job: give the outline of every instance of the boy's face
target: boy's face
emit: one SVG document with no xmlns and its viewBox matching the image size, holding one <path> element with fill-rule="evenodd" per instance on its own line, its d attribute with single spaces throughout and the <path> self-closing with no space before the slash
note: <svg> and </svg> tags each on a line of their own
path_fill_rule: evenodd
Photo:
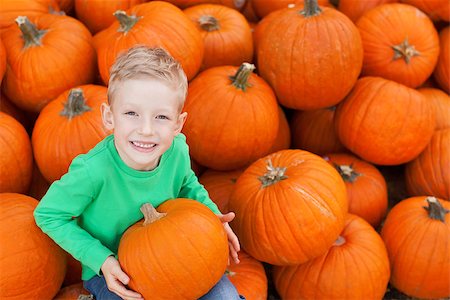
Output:
<svg viewBox="0 0 450 300">
<path fill-rule="evenodd" d="M 180 93 L 162 81 L 144 79 L 131 79 L 118 83 L 111 106 L 103 103 L 102 110 L 102 116 L 104 124 L 107 128 L 114 131 L 115 146 L 122 160 L 130 167 L 137 170 L 151 170 L 157 167 L 160 157 L 171 145 L 174 138 L 181 130 L 187 115 L 186 111 L 180 115 Z"/>
</svg>

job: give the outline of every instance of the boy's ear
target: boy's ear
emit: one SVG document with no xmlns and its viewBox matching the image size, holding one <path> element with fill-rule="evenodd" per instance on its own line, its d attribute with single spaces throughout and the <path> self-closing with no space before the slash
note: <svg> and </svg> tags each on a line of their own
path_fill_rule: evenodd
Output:
<svg viewBox="0 0 450 300">
<path fill-rule="evenodd" d="M 177 123 L 177 126 L 175 130 L 175 135 L 180 133 L 186 120 L 187 116 L 187 112 L 184 112 L 179 115 Z"/>
<path fill-rule="evenodd" d="M 106 104 L 107 103 L 102 103 L 101 108 L 101 112 L 103 124 L 105 128 L 109 130 L 113 130 L 114 126 L 113 114 L 112 113 L 110 105 Z"/>
</svg>

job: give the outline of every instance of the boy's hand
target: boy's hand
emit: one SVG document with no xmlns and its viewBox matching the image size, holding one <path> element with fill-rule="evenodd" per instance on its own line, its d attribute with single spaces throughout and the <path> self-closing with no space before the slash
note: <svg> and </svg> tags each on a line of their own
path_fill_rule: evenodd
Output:
<svg viewBox="0 0 450 300">
<path fill-rule="evenodd" d="M 240 250 L 240 246 L 238 238 L 235 234 L 231 228 L 228 223 L 232 221 L 235 217 L 235 213 L 234 212 L 230 212 L 224 215 L 222 214 L 217 214 L 220 220 L 223 224 L 226 234 L 227 234 L 229 247 L 230 254 L 233 260 L 237 265 L 240 261 L 238 257 L 238 253 Z"/>
<path fill-rule="evenodd" d="M 109 290 L 113 292 L 119 296 L 123 299 L 136 299 L 143 300 L 143 298 L 140 294 L 126 288 L 125 285 L 129 283 L 129 278 L 125 272 L 121 268 L 119 263 L 115 257 L 109 256 L 102 265 L 101 270 L 104 276 Z"/>
</svg>

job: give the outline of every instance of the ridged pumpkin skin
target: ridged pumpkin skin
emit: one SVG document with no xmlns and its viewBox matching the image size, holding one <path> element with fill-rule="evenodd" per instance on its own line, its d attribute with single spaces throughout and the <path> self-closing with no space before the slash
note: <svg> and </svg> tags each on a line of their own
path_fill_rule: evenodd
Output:
<svg viewBox="0 0 450 300">
<path fill-rule="evenodd" d="M 336 239 L 344 226 L 344 218 L 347 211 L 347 197 L 344 182 L 335 169 L 324 160 L 318 156 L 302 150 L 282 150 L 260 159 L 247 168 L 239 178 L 230 199 L 229 206 L 230 211 L 234 211 L 236 216 L 231 225 L 238 237 L 244 250 L 256 259 L 276 265 L 289 265 L 303 263 L 324 253 Z"/>
<path fill-rule="evenodd" d="M 266 300 L 268 291 L 268 282 L 264 268 L 262 263 L 252 257 L 242 250 L 238 253 L 239 257 L 240 263 L 236 265 L 232 260 L 227 268 L 226 273 L 230 281 L 236 288 L 239 294 L 245 297 L 246 300 Z"/>
<path fill-rule="evenodd" d="M 245 4 L 246 0 L 164 0 L 171 3 L 183 9 L 189 7 L 198 5 L 203 4 L 217 4 L 222 5 L 239 10 L 243 8 Z"/>
<path fill-rule="evenodd" d="M 343 179 L 346 185 L 349 205 L 349 212 L 362 218 L 369 223 L 375 228 L 380 224 L 386 213 L 388 205 L 388 194 L 386 182 L 383 176 L 377 168 L 369 163 L 349 154 L 327 154 L 324 158 L 337 170 Z"/>
<path fill-rule="evenodd" d="M 134 6 L 126 11 L 126 16 L 120 14 L 119 18 L 129 20 L 131 15 L 139 19 L 131 26 L 122 26 L 118 20 L 114 21 L 107 29 L 99 32 L 96 36 L 95 41 L 98 57 L 98 65 L 100 74 L 104 83 L 108 85 L 109 77 L 109 69 L 114 62 L 118 54 L 130 48 L 136 44 L 142 44 L 152 47 L 160 46 L 166 49 L 174 58 L 180 62 L 189 80 L 190 80 L 196 75 L 200 68 L 203 57 L 204 49 L 202 38 L 195 26 L 183 12 L 178 8 L 170 3 L 159 1 L 153 1 Z"/>
<path fill-rule="evenodd" d="M 0 209 L 1 213 L 0 222 L 0 298 L 6 300 L 41 299 L 52 299 L 59 291 L 66 269 L 65 252 L 37 227 L 32 213 L 39 202 L 35 199 L 21 194 L 3 193 L 0 196 Z"/>
<path fill-rule="evenodd" d="M 75 11 L 77 19 L 84 23 L 93 35 L 94 34 L 101 30 L 105 29 L 113 23 L 115 19 L 113 13 L 118 10 L 125 10 L 135 5 L 143 3 L 146 0 L 125 0 L 103 1 L 79 0 L 75 0 Z"/>
<path fill-rule="evenodd" d="M 369 11 L 360 18 L 356 24 L 360 32 L 364 51 L 364 59 L 362 71 L 363 76 L 378 76 L 398 82 L 413 88 L 420 86 L 430 77 L 436 65 L 439 53 L 439 39 L 438 34 L 432 22 L 425 13 L 412 6 L 399 3 L 380 5 Z"/>
<path fill-rule="evenodd" d="M 394 3 L 400 0 L 366 0 L 362 1 L 346 0 L 339 0 L 337 9 L 349 17 L 352 21 L 356 23 L 359 18 L 366 12 L 371 9 L 377 6 L 388 3 Z"/>
<path fill-rule="evenodd" d="M 323 155 L 329 153 L 342 152 L 346 149 L 339 140 L 335 130 L 334 117 L 336 108 L 333 107 L 307 111 L 294 111 L 291 118 L 290 122 L 292 137 L 292 148 L 305 150 L 318 155 Z"/>
<path fill-rule="evenodd" d="M 450 6 L 448 0 L 401 0 L 402 2 L 416 7 L 427 14 L 433 21 L 443 20 L 444 21 L 450 21 Z"/>
<path fill-rule="evenodd" d="M 417 158 L 410 162 L 406 166 L 405 173 L 406 187 L 410 196 L 433 196 L 450 201 L 450 128 L 446 128 L 435 132 L 430 142 Z"/>
<path fill-rule="evenodd" d="M 336 104 L 341 101 L 350 90 L 356 81 L 361 70 L 363 54 L 361 40 L 356 26 L 343 14 L 335 9 L 321 6 L 321 11 L 312 9 L 315 6 L 305 6 L 304 9 L 297 8 L 285 9 L 264 26 L 263 34 L 259 35 L 256 43 L 258 68 L 260 74 L 273 88 L 280 103 L 285 107 L 302 110 L 310 110 L 328 107 Z M 312 11 L 308 16 L 301 15 L 304 10 L 308 11 L 310 7 Z M 336 30 L 337 26 L 341 30 Z"/>
<path fill-rule="evenodd" d="M 24 127 L 15 119 L 6 113 L 0 112 L 0 148 L 2 152 L 0 162 L 0 192 L 23 193 L 23 194 L 27 193 L 31 181 L 33 165 L 33 157 L 30 139 Z"/>
<path fill-rule="evenodd" d="M 366 222 L 362 218 L 349 214 L 346 218 L 345 226 L 338 240 L 324 254 L 301 265 L 296 266 L 274 267 L 274 282 L 277 290 L 283 299 L 382 299 L 388 283 L 390 274 L 388 254 L 381 238 L 377 232 Z"/>
<path fill-rule="evenodd" d="M 205 50 L 201 70 L 207 69 L 212 67 L 225 65 L 238 66 L 245 62 L 252 62 L 253 54 L 253 48 L 252 33 L 249 24 L 243 15 L 234 9 L 226 7 L 222 5 L 206 4 L 191 7 L 184 10 L 184 12 L 195 25 L 201 33 L 203 39 Z"/>
<path fill-rule="evenodd" d="M 197 299 L 208 292 L 219 280 L 224 274 L 228 258 L 228 242 L 226 234 L 218 217 L 204 205 L 196 201 L 182 198 L 173 200 L 168 200 L 158 207 L 159 212 L 168 214 L 157 220 L 145 226 L 141 221 L 130 227 L 123 235 L 120 242 L 118 252 L 119 261 L 123 270 L 130 276 L 129 286 L 140 293 L 146 299 Z"/>
<path fill-rule="evenodd" d="M 391 209 L 385 221 L 381 234 L 382 238 L 385 243 L 389 256 L 391 268 L 391 284 L 400 291 L 415 298 L 428 299 L 446 298 L 450 296 L 450 213 L 450 202 L 432 197 L 412 197 L 401 201 Z M 437 212 L 435 203 L 432 210 L 434 217 L 430 217 L 430 200 L 439 202 L 443 208 Z"/>
<path fill-rule="evenodd" d="M 435 109 L 436 117 L 436 130 L 444 129 L 446 128 L 450 128 L 450 95 L 441 90 L 434 88 L 421 88 L 417 90 L 419 90 L 433 105 Z"/>
<path fill-rule="evenodd" d="M 81 22 L 71 17 L 66 16 L 45 14 L 30 20 L 32 24 L 35 24 L 37 29 L 46 31 L 42 37 L 40 46 L 35 44 L 25 48 L 25 46 L 21 31 L 18 26 L 13 26 L 4 32 L 3 40 L 7 54 L 8 67 L 3 83 L 3 92 L 18 106 L 26 111 L 38 112 L 50 101 L 69 88 L 93 82 L 96 71 L 96 57 L 91 34 Z"/>
<path fill-rule="evenodd" d="M 15 25 L 14 20 L 20 15 L 27 16 L 30 18 L 34 17 L 38 15 L 51 13 L 50 12 L 51 9 L 58 11 L 58 7 L 54 0 L 13 0 L 15 1 L 7 0 L 0 0 L 0 32 L 9 26 Z"/>
<path fill-rule="evenodd" d="M 436 67 L 434 71 L 434 77 L 438 83 L 441 88 L 448 93 L 450 93 L 450 68 L 448 67 L 450 64 L 450 26 L 446 26 L 443 30 L 442 29 L 439 35 L 440 45 L 440 52 L 438 60 Z"/>
<path fill-rule="evenodd" d="M 231 66 L 224 66 L 207 69 L 198 75 L 189 85 L 188 94 L 184 109 L 189 114 L 182 131 L 186 136 L 192 157 L 202 165 L 212 169 L 225 171 L 245 167 L 261 157 L 267 155 L 275 140 L 278 131 L 279 121 L 278 105 L 274 93 L 268 84 L 257 75 L 251 72 L 251 66 L 243 64 L 240 68 Z M 234 75 L 235 79 L 229 79 Z"/>
<path fill-rule="evenodd" d="M 335 117 L 335 127 L 339 138 L 344 146 L 363 159 L 374 164 L 385 165 L 398 165 L 409 161 L 417 157 L 426 146 L 430 140 L 435 128 L 435 115 L 433 105 L 421 93 L 396 82 L 377 77 L 364 77 L 358 80 L 350 94 L 338 105 Z"/>
<path fill-rule="evenodd" d="M 101 104 L 107 102 L 107 88 L 102 86 L 92 85 L 85 85 L 64 92 L 46 106 L 41 112 L 34 126 L 32 137 L 32 143 L 35 158 L 40 171 L 47 181 L 52 182 L 58 179 L 67 172 L 71 161 L 79 154 L 86 153 L 105 137 L 110 133 L 103 125 L 100 109 Z M 81 91 L 81 95 L 75 97 L 73 93 L 77 91 Z"/>
<path fill-rule="evenodd" d="M 297 7 L 302 7 L 304 3 L 304 0 L 252 0 L 253 9 L 254 9 L 257 16 L 261 18 L 265 17 L 274 11 L 286 8 L 291 5 L 295 5 Z M 329 0 L 318 0 L 318 4 L 322 6 L 331 6 Z"/>
</svg>

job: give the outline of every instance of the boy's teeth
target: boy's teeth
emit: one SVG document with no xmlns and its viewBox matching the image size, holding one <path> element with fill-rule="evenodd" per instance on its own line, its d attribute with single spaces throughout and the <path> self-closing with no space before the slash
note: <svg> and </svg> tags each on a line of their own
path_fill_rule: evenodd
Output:
<svg viewBox="0 0 450 300">
<path fill-rule="evenodd" d="M 134 142 L 132 143 L 139 147 L 146 148 L 150 148 L 154 146 L 156 144 L 147 144 L 136 142 Z"/>
</svg>

